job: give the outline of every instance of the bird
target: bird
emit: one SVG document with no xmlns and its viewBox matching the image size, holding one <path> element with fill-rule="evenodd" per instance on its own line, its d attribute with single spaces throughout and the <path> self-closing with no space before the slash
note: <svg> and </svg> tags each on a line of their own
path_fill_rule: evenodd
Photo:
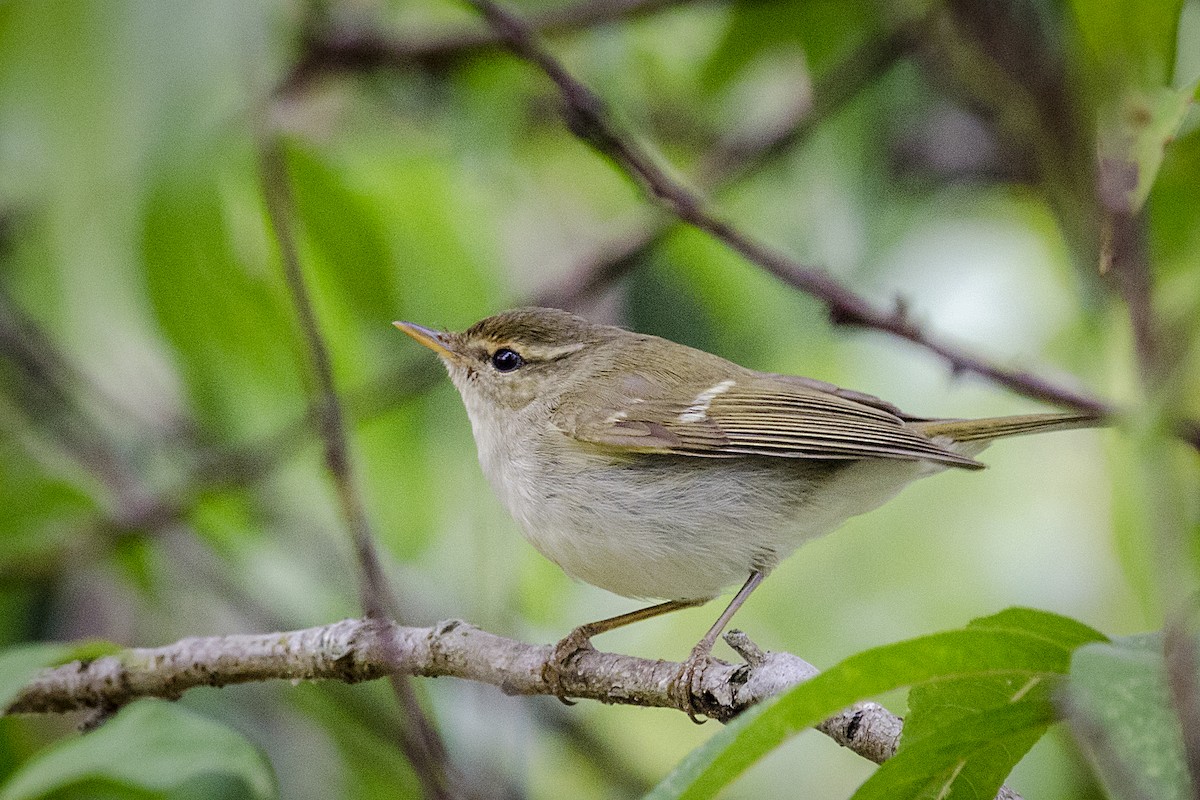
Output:
<svg viewBox="0 0 1200 800">
<path fill-rule="evenodd" d="M 699 349 L 548 308 L 520 308 L 493 315 L 460 332 L 441 331 L 402 321 L 393 325 L 439 355 L 464 403 L 483 471 L 495 493 L 533 547 L 572 577 L 619 595 L 659 603 L 624 614 L 580 625 L 558 642 L 543 669 L 543 679 L 565 703 L 562 676 L 577 652 L 590 648 L 594 636 L 634 622 L 703 604 L 738 584 L 742 587 L 682 664 L 669 690 L 694 721 L 699 721 L 701 678 L 716 640 L 736 612 L 770 572 L 804 542 L 829 533 L 851 517 L 873 510 L 913 481 L 950 469 L 980 470 L 985 465 L 974 458 L 995 439 L 1023 434 L 1101 425 L 1099 414 L 1059 412 L 977 419 L 925 418 L 911 415 L 874 396 L 810 378 L 757 371 Z"/>
</svg>

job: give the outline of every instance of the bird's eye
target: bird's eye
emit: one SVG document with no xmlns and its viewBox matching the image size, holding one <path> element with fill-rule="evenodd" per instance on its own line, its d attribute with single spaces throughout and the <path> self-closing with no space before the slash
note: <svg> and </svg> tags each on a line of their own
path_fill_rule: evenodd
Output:
<svg viewBox="0 0 1200 800">
<path fill-rule="evenodd" d="M 494 353 L 491 358 L 492 365 L 500 372 L 510 372 L 517 369 L 525 363 L 523 358 L 514 350 L 507 348 L 501 348 Z"/>
</svg>

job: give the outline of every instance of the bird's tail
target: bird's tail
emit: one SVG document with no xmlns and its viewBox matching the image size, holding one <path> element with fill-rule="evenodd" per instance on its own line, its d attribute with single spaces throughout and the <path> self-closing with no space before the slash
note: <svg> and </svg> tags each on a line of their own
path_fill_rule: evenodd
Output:
<svg viewBox="0 0 1200 800">
<path fill-rule="evenodd" d="M 1061 430 L 1104 426 L 1107 422 L 1105 418 L 1096 414 L 1060 413 L 1046 413 L 963 420 L 946 419 L 915 422 L 909 424 L 928 437 L 947 437 L 957 442 L 988 441 L 1004 437 Z"/>
</svg>

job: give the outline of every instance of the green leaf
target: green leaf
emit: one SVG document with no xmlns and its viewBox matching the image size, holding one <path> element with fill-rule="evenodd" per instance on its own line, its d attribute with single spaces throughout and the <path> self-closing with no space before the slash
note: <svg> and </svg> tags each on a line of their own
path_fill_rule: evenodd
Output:
<svg viewBox="0 0 1200 800">
<path fill-rule="evenodd" d="M 1092 756 L 1096 768 L 1112 797 L 1119 799 L 1152 797 L 1158 800 L 1183 800 L 1195 797 L 1186 769 L 1180 723 L 1171 705 L 1163 659 L 1162 637 L 1156 634 L 1135 636 L 1083 646 L 1073 656 L 1068 687 L 1068 718 L 1073 731 Z"/>
<path fill-rule="evenodd" d="M 1045 696 L 1040 702 L 1023 702 L 990 709 L 986 712 L 963 715 L 924 738 L 902 747 L 895 756 L 884 763 L 854 794 L 853 800 L 896 800 L 900 798 L 969 798 L 973 800 L 991 800 L 1015 764 L 1044 733 L 1053 720 L 1053 707 Z"/>
<path fill-rule="evenodd" d="M 1120 73 L 1123 79 L 1144 86 L 1169 85 L 1175 61 L 1175 52 L 1180 15 L 1184 4 L 1183 0 L 1072 0 L 1071 4 L 1078 29 L 1093 58 L 1107 68 Z"/>
<path fill-rule="evenodd" d="M 1200 299 L 1200 288 L 1195 280 L 1195 266 L 1200 255 L 1200 205 L 1194 201 L 1200 186 L 1200 131 L 1194 131 L 1190 135 L 1176 140 L 1166 152 L 1146 209 L 1151 227 L 1151 252 L 1155 254 L 1156 278 L 1164 297 L 1176 302 L 1189 302 L 1194 310 Z M 1181 395 L 1200 399 L 1200 392 L 1189 392 L 1181 386 Z M 1196 375 L 1195 371 L 1181 371 L 1180 376 Z M 1188 312 L 1186 318 L 1195 320 L 1198 314 Z"/>
<path fill-rule="evenodd" d="M 61 548 L 71 535 L 79 520 L 94 512 L 94 503 L 81 487 L 67 480 L 48 473 L 44 466 L 24 451 L 6 428 L 0 424 L 0 486 L 4 487 L 5 502 L 0 505 L 0 563 L 20 564 L 14 573 L 32 577 L 29 565 Z M 0 366 L 0 384 L 12 379 Z"/>
<path fill-rule="evenodd" d="M 1044 639 L 1054 668 L 1034 675 L 1003 672 L 919 684 L 910 691 L 902 741 L 896 755 L 882 766 L 855 794 L 855 800 L 874 798 L 932 797 L 990 800 L 1016 764 L 1060 715 L 1052 699 L 1069 664 L 1070 653 L 1078 646 L 1104 638 L 1098 632 L 1073 620 L 1017 608 L 971 622 L 967 628 L 986 630 L 1021 630 Z"/>
<path fill-rule="evenodd" d="M 955 724 L 962 718 L 1021 701 L 1033 691 L 1042 699 L 1049 701 L 1042 695 L 1046 685 L 1046 674 L 1024 675 L 1007 672 L 989 677 L 976 675 L 915 686 L 910 691 L 908 699 L 909 711 L 905 716 L 905 722 L 900 749 L 923 738 L 936 735 L 947 726 Z"/>
<path fill-rule="evenodd" d="M 1063 662 L 1065 671 L 1071 653 L 1084 644 L 1091 642 L 1108 640 L 1106 636 L 1088 625 L 1060 615 L 1028 608 L 1013 607 L 987 617 L 979 618 L 968 623 L 968 629 L 1018 632 L 1043 640 L 1050 650 L 1059 650 L 1068 660 Z"/>
<path fill-rule="evenodd" d="M 343 171 L 337 171 L 325 163 L 318 154 L 297 146 L 288 146 L 289 178 L 293 181 L 297 215 L 303 224 L 302 231 L 325 262 L 319 275 L 329 282 L 334 294 L 364 319 L 373 319 L 377 325 L 392 318 L 399 304 L 391 274 L 395 268 L 381 224 L 370 198 L 361 192 L 353 191 Z"/>
<path fill-rule="evenodd" d="M 1009 678 L 1029 680 L 1035 676 L 1066 672 L 1071 648 L 1103 637 L 1077 622 L 1045 612 L 1014 609 L 976 621 L 964 629 L 939 633 L 862 652 L 767 703 L 752 708 L 687 757 L 649 796 L 656 799 L 710 797 L 761 757 L 799 731 L 860 700 L 900 687 L 952 680 Z M 1013 714 L 1037 713 L 1036 704 L 1030 703 L 1027 709 Z"/>
<path fill-rule="evenodd" d="M 1196 75 L 1177 75 L 1176 49 L 1183 0 L 1072 0 L 1077 29 L 1090 54 L 1090 70 L 1098 108 L 1097 119 L 1100 156 L 1100 182 L 1108 207 L 1136 213 L 1145 203 L 1169 145 L 1187 116 L 1198 85 Z"/>
<path fill-rule="evenodd" d="M 71 652 L 71 648 L 66 645 L 55 643 L 37 643 L 7 649 L 0 653 L 0 709 L 7 708 L 18 693 L 42 668 L 61 661 Z"/>
<path fill-rule="evenodd" d="M 819 73 L 836 57 L 854 45 L 877 33 L 880 28 L 880 15 L 875 4 L 852 0 L 803 0 L 790 3 L 735 3 L 731 10 L 731 21 L 719 46 L 709 60 L 702 78 L 705 84 L 711 87 L 724 85 L 757 57 L 773 50 L 803 50 L 812 72 Z"/>
<path fill-rule="evenodd" d="M 1123 207 L 1132 212 L 1141 208 L 1151 191 L 1169 145 L 1189 113 L 1195 83 L 1182 90 L 1160 87 L 1128 90 L 1104 106 L 1100 116 L 1100 178 L 1103 191 L 1110 206 Z"/>
<path fill-rule="evenodd" d="M 277 788 L 273 772 L 265 756 L 241 734 L 221 724 L 165 701 L 143 700 L 129 706 L 95 732 L 62 741 L 46 749 L 21 767 L 0 792 L 0 800 L 31 800 L 62 789 L 101 782 L 162 794 L 187 791 L 199 785 L 240 783 L 240 791 L 227 795 L 248 798 L 276 798 Z"/>
<path fill-rule="evenodd" d="M 206 422 L 220 430 L 229 429 L 233 437 L 271 429 L 298 416 L 303 410 L 297 398 L 303 397 L 294 343 L 299 339 L 273 263 L 253 266 L 235 254 L 230 212 L 214 175 L 198 174 L 168 176 L 150 194 L 144 211 L 143 246 L 148 294 L 162 331 L 177 352 L 192 397 Z M 263 236 L 261 228 L 252 235 Z"/>
</svg>

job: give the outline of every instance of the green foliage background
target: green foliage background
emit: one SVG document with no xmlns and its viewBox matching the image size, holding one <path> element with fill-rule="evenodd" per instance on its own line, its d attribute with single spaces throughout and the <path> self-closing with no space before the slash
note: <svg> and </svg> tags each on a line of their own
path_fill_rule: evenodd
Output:
<svg viewBox="0 0 1200 800">
<path fill-rule="evenodd" d="M 414 49 L 447 31 L 484 30 L 471 10 L 450 2 L 162 2 L 158 0 L 7 0 L 0 9 L 0 643 L 89 639 L 146 647 L 190 636 L 311 626 L 359 614 L 353 558 L 308 414 L 312 377 L 263 206 L 258 151 L 268 137 L 284 137 L 304 266 L 352 425 L 355 470 L 409 624 L 461 617 L 503 635 L 550 643 L 581 622 L 631 609 L 632 603 L 570 581 L 524 543 L 480 476 L 464 411 L 436 362 L 389 326 L 394 318 L 455 329 L 553 290 L 649 225 L 664 224 L 629 179 L 565 131 L 546 78 L 492 47 L 371 70 L 321 70 L 294 92 L 275 91 L 315 37 L 376 31 Z M 783 564 L 736 619 L 762 647 L 792 651 L 824 668 L 866 648 L 942 630 L 1017 604 L 1057 612 L 1113 636 L 1156 629 L 1197 583 L 1196 453 L 1162 435 L 1160 417 L 1200 417 L 1200 138 L 1195 100 L 1200 61 L 1200 3 L 1123 0 L 893 3 L 782 0 L 747 3 L 688 3 L 550 39 L 566 65 L 602 95 L 625 126 L 687 176 L 728 139 L 761 137 L 820 86 L 845 87 L 847 61 L 904 32 L 898 53 L 831 112 L 818 104 L 810 134 L 751 174 L 712 193 L 735 224 L 884 304 L 900 297 L 922 325 L 999 363 L 1024 367 L 1135 410 L 1123 431 L 1067 433 L 995 446 L 985 474 L 949 473 L 923 483 Z M 928 351 L 870 332 L 831 328 L 822 307 L 695 231 L 670 226 L 613 286 L 573 303 L 581 312 L 706 348 L 755 368 L 804 374 L 881 395 L 911 411 L 944 417 L 1020 413 L 1040 406 L 968 375 L 956 377 Z M 463 682 L 418 684 L 468 781 L 496 796 L 605 798 L 647 791 L 718 726 L 693 727 L 680 714 L 512 697 Z M 214 719 L 243 732 L 269 759 L 284 798 L 414 796 L 419 786 L 389 736 L 398 714 L 385 686 L 281 685 L 197 691 L 185 696 L 180 739 Z M 1119 191 L 1142 230 L 1169 377 L 1145 388 L 1126 307 L 1097 268 L 1105 253 L 1099 186 L 1114 174 L 1132 176 Z M 793 739 L 728 790 L 728 796 L 849 796 L 875 767 L 812 733 Z M 1029 797 L 1086 797 L 1099 792 L 1070 735 L 1054 728 L 1009 780 Z M 625 629 L 597 642 L 604 649 L 679 660 L 712 620 L 708 607 Z M 1 782 L 78 720 L 0 719 Z M 250 796 L 265 784 L 251 751 L 241 787 L 200 783 L 211 796 Z M 108 797 L 144 796 L 98 776 Z"/>
</svg>

